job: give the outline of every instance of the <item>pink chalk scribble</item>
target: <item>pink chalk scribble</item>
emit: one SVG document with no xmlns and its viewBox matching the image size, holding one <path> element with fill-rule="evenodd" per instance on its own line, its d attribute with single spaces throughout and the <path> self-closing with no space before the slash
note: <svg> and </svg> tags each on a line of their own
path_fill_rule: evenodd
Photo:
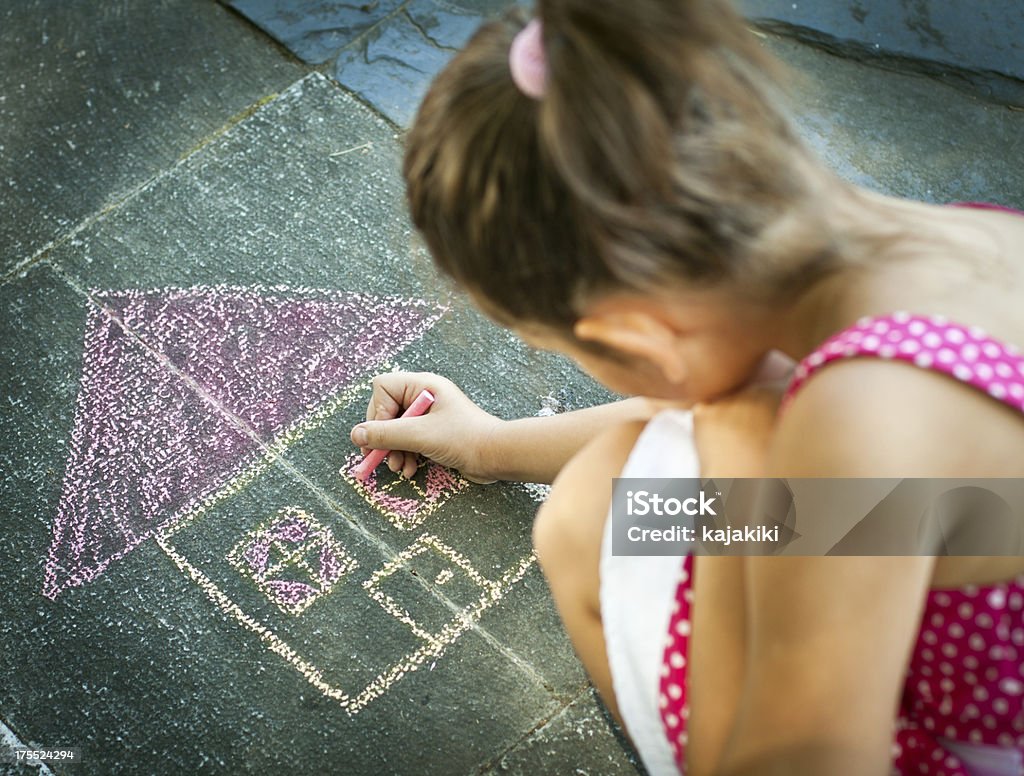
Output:
<svg viewBox="0 0 1024 776">
<path fill-rule="evenodd" d="M 262 578 L 265 574 L 269 563 L 271 541 L 267 538 L 260 541 L 255 541 L 248 546 L 243 553 L 243 557 L 254 576 Z"/>
<path fill-rule="evenodd" d="M 173 523 L 260 454 L 260 446 L 305 417 L 358 378 L 375 370 L 431 327 L 444 310 L 422 300 L 300 288 L 215 286 L 178 289 L 93 291 L 103 310 L 91 309 L 86 322 L 82 374 L 68 459 L 44 574 L 43 594 L 53 600 L 66 588 L 87 583 L 148 538 Z"/>
<path fill-rule="evenodd" d="M 399 529 L 410 530 L 422 524 L 428 516 L 445 504 L 449 498 L 468 486 L 468 482 L 455 471 L 428 460 L 413 479 L 400 478 L 382 466 L 373 471 L 365 481 L 359 481 L 351 471 L 362 461 L 362 456 L 353 453 L 347 459 L 340 473 L 365 499 Z"/>
<path fill-rule="evenodd" d="M 334 537 L 330 530 L 298 506 L 290 506 L 282 509 L 274 518 L 244 535 L 227 555 L 228 562 L 243 575 L 253 580 L 268 599 L 285 613 L 296 615 L 301 613 L 318 598 L 328 593 L 345 574 L 357 568 L 357 563 Z M 272 553 L 278 560 L 270 565 L 267 560 Z"/>
<path fill-rule="evenodd" d="M 271 534 L 273 538 L 284 542 L 297 543 L 302 541 L 308 536 L 308 526 L 298 517 L 296 516 L 291 519 L 285 519 L 277 522 Z"/>
<path fill-rule="evenodd" d="M 344 572 L 344 568 L 335 552 L 325 545 L 321 550 L 319 560 L 319 577 L 322 583 L 333 584 Z"/>
<path fill-rule="evenodd" d="M 317 589 L 306 583 L 290 580 L 269 580 L 264 583 L 274 601 L 285 608 L 297 608 L 304 609 L 318 593 Z"/>
</svg>

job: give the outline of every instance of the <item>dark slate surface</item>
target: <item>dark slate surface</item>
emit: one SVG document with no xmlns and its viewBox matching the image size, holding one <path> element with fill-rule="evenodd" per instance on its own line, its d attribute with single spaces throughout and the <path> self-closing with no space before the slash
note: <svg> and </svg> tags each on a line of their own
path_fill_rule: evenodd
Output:
<svg viewBox="0 0 1024 776">
<path fill-rule="evenodd" d="M 0 607 L 19 616 L 0 620 L 0 714 L 21 741 L 84 746 L 95 773 L 279 772 L 293 768 L 360 774 L 466 773 L 494 765 L 528 745 L 534 730 L 545 730 L 587 687 L 529 551 L 529 526 L 536 502 L 520 485 L 469 486 L 416 527 L 398 528 L 367 504 L 337 472 L 349 451 L 346 431 L 364 409 L 365 393 L 353 393 L 328 412 L 314 401 L 312 421 L 300 436 L 262 439 L 279 453 L 214 493 L 199 512 L 161 545 L 151 537 L 90 582 L 66 589 L 52 602 L 40 593 L 75 427 L 87 313 L 107 290 L 235 287 L 395 293 L 451 304 L 441 321 L 397 356 L 397 363 L 453 374 L 482 405 L 511 416 L 536 413 L 549 394 L 565 406 L 583 406 L 608 397 L 563 361 L 528 350 L 456 301 L 428 266 L 404 216 L 397 166 L 400 151 L 389 126 L 321 75 L 311 75 L 210 143 L 103 219 L 89 226 L 22 277 L 0 286 L 0 374 L 5 398 L 14 411 L 0 416 L 3 507 L 19 528 L 0 535 L 5 570 Z M 300 615 L 285 613 L 226 557 L 268 518 L 297 507 L 321 525 L 358 565 Z M 576 702 L 569 713 L 578 734 L 557 734 L 562 760 L 595 773 L 635 773 L 606 719 Z M 425 642 L 415 629 L 369 594 L 379 588 L 422 629 L 437 634 L 480 598 L 480 587 L 462 563 L 487 580 L 511 579 L 463 632 L 417 664 L 406 662 Z M 333 687 L 354 695 L 397 668 L 383 692 L 352 715 L 306 680 L 289 650 Z M 161 346 L 141 322 L 127 317 L 133 349 L 157 359 Z M 141 424 L 125 441 L 150 434 L 152 405 L 142 403 L 135 418 Z M 210 405 L 211 397 L 191 391 L 182 394 L 185 405 Z M 213 400 L 227 424 L 255 433 Z M 190 370 L 172 361 L 161 366 L 183 381 Z M 364 587 L 374 574 L 389 569 L 375 589 Z M 426 538 L 435 537 L 426 551 L 405 557 Z M 138 374 L 138 397 L 145 397 L 146 374 Z M 435 547 L 457 552 L 458 563 Z"/>
<path fill-rule="evenodd" d="M 406 0 L 368 0 L 364 2 L 332 2 L 328 0 L 227 0 L 226 4 L 245 16 L 308 64 L 318 65 L 333 59 L 340 49 L 399 9 Z"/>
<path fill-rule="evenodd" d="M 746 15 L 761 22 L 792 27 L 821 40 L 853 45 L 867 59 L 892 55 L 935 62 L 935 73 L 951 67 L 968 71 L 963 78 L 985 93 L 1010 100 L 1024 99 L 1024 84 L 1014 85 L 1003 78 L 1024 79 L 1024 6 L 1014 0 L 993 0 L 983 3 L 959 3 L 946 0 L 920 0 L 896 3 L 891 0 L 841 0 L 837 2 L 793 2 L 789 0 L 737 0 L 737 4 Z M 961 80 L 957 75 L 947 74 L 952 83 Z M 986 78 L 986 74 L 996 74 L 996 78 Z"/>
<path fill-rule="evenodd" d="M 433 78 L 444 66 L 454 53 L 455 49 L 441 47 L 427 37 L 406 13 L 401 13 L 393 17 L 352 46 L 341 52 L 335 64 L 334 75 L 341 84 L 361 97 L 399 126 L 406 127 L 410 125 L 420 102 Z"/>
<path fill-rule="evenodd" d="M 396 15 L 340 53 L 333 71 L 339 82 L 356 93 L 401 127 L 409 126 L 430 83 L 457 50 L 461 48 L 484 20 L 502 12 L 514 4 L 505 0 L 484 0 L 456 3 L 433 0 L 411 0 L 401 13 Z"/>
<path fill-rule="evenodd" d="M 257 32 L 222 8 L 205 0 L 182 3 L 168 0 L 116 0 L 101 7 L 50 0 L 25 0 L 0 7 L 0 198 L 6 215 L 0 222 L 0 276 L 167 167 L 243 109 L 295 80 L 299 70 L 269 47 Z"/>
</svg>

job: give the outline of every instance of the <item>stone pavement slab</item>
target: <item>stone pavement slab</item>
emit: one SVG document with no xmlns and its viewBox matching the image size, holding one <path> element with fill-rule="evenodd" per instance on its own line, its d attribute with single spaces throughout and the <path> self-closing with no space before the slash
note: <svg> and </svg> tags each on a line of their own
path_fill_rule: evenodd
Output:
<svg viewBox="0 0 1024 776">
<path fill-rule="evenodd" d="M 278 771 L 297 761 L 312 769 L 359 774 L 472 772 L 520 746 L 587 688 L 530 552 L 529 531 L 536 498 L 520 485 L 470 486 L 444 470 L 426 472 L 412 489 L 379 472 L 381 491 L 370 495 L 339 473 L 351 451 L 346 431 L 365 411 L 366 379 L 386 363 L 451 373 L 483 405 L 510 416 L 598 402 L 608 395 L 561 360 L 529 350 L 455 299 L 430 268 L 405 218 L 393 129 L 322 76 L 313 73 L 54 249 L 28 272 L 0 286 L 3 332 L 0 366 L 9 411 L 0 417 L 4 502 L 20 528 L 0 538 L 7 563 L 1 608 L 19 615 L 2 621 L 0 717 L 22 740 L 82 746 L 101 772 Z M 590 729 L 602 747 L 622 750 L 606 721 Z"/>
<path fill-rule="evenodd" d="M 895 3 L 890 0 L 841 0 L 837 2 L 793 2 L 789 0 L 738 0 L 738 7 L 749 17 L 774 29 L 787 30 L 798 36 L 826 45 L 841 47 L 850 56 L 879 61 L 900 58 L 902 67 L 923 69 L 952 82 L 967 82 L 984 94 L 1007 100 L 1024 100 L 1024 8 L 1013 0 L 990 0 L 984 3 L 952 3 L 940 0 Z"/>
<path fill-rule="evenodd" d="M 485 19 L 495 16 L 514 4 L 508 0 L 463 0 L 459 3 L 440 0 L 411 0 L 400 13 L 386 20 L 379 27 L 340 52 L 334 67 L 334 75 L 341 84 L 361 97 L 401 127 L 409 127 L 416 111 L 432 80 L 471 36 Z"/>
<path fill-rule="evenodd" d="M 608 773 L 629 773 L 633 769 L 644 772 L 635 754 L 622 748 L 616 741 L 603 734 L 608 713 L 601 705 L 593 690 L 588 690 L 532 735 L 527 741 L 508 753 L 484 773 L 491 774 L 521 774 L 527 776 L 542 774 L 553 776 L 601 776 Z"/>
<path fill-rule="evenodd" d="M 187 2 L 120 0 L 98 7 L 50 0 L 7 3 L 0 11 L 0 199 L 6 212 L 0 227 L 0 277 L 169 166 L 238 113 L 295 80 L 302 72 L 263 40 L 257 32 L 216 4 L 199 0 Z"/>
<path fill-rule="evenodd" d="M 765 44 L 793 70 L 793 115 L 803 134 L 829 165 L 845 178 L 878 191 L 931 202 L 986 200 L 1018 207 L 1024 206 L 1024 167 L 1014 161 L 1024 158 L 1024 113 L 972 96 L 921 75 L 898 73 L 845 59 L 785 38 L 766 36 Z"/>
<path fill-rule="evenodd" d="M 454 54 L 456 49 L 441 47 L 429 39 L 406 12 L 393 17 L 349 48 L 340 53 L 334 68 L 334 75 L 341 84 L 365 100 L 397 125 L 407 127 L 411 124 L 419 104 L 434 76 L 440 72 Z"/>
</svg>

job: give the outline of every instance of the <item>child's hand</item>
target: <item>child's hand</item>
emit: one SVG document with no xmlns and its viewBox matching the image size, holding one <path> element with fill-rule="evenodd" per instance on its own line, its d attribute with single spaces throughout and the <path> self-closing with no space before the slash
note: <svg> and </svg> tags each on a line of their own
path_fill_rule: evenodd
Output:
<svg viewBox="0 0 1024 776">
<path fill-rule="evenodd" d="M 366 421 L 354 427 L 351 433 L 351 441 L 358 445 L 364 455 L 371 449 L 391 449 L 387 459 L 389 469 L 406 477 L 414 476 L 418 467 L 418 453 L 440 464 L 457 469 L 468 479 L 475 482 L 492 482 L 494 478 L 486 461 L 489 440 L 503 421 L 489 414 L 477 406 L 450 380 L 431 373 L 397 373 L 386 373 L 373 379 L 373 392 L 366 411 Z M 430 390 L 436 399 L 428 412 L 420 417 L 402 419 L 398 417 L 424 388 Z"/>
<path fill-rule="evenodd" d="M 693 407 L 695 441 L 703 477 L 764 477 L 769 446 L 782 391 L 782 384 L 754 386 L 713 402 L 697 404 Z"/>
</svg>

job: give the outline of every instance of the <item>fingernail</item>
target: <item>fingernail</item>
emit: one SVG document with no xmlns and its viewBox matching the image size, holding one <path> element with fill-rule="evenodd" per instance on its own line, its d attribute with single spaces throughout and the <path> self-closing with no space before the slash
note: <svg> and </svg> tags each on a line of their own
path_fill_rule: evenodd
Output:
<svg viewBox="0 0 1024 776">
<path fill-rule="evenodd" d="M 368 433 L 366 429 L 362 427 L 356 427 L 352 433 L 352 438 L 355 444 L 362 446 L 368 445 Z"/>
</svg>

